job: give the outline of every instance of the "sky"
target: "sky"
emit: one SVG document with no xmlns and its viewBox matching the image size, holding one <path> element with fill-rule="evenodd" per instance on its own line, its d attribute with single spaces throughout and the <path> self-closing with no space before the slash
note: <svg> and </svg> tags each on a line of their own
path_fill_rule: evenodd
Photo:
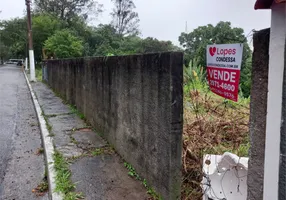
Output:
<svg viewBox="0 0 286 200">
<path fill-rule="evenodd" d="M 270 10 L 254 10 L 254 6 L 255 0 L 134 0 L 135 5 L 140 18 L 140 29 L 142 33 L 142 37 L 154 37 L 163 40 L 170 40 L 178 45 L 178 38 L 181 33 L 185 31 L 187 21 L 187 31 L 190 32 L 199 26 L 210 24 L 214 25 L 220 21 L 230 21 L 233 27 L 240 27 L 244 29 L 246 35 L 248 35 L 252 29 L 259 30 L 265 28 L 270 27 Z M 3 13 L 0 13 L 0 19 L 8 19 L 16 17 L 20 17 L 24 15 L 25 5 L 25 0 L 0 0 L 0 9 Z M 113 6 L 111 0 L 97 0 L 104 5 L 104 11 L 92 24 L 106 23 L 110 23 L 110 13 Z"/>
</svg>

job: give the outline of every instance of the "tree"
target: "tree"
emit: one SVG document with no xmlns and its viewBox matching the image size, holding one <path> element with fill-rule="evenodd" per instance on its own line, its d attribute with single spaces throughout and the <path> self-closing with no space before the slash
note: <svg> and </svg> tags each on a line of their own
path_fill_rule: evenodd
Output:
<svg viewBox="0 0 286 200">
<path fill-rule="evenodd" d="M 147 39 L 142 40 L 142 43 L 140 53 L 147 53 L 162 52 L 171 51 L 180 50 L 179 47 L 174 46 L 171 41 L 159 41 L 158 39 L 150 37 L 146 38 Z"/>
<path fill-rule="evenodd" d="M 116 30 L 118 34 L 123 35 L 121 36 L 132 35 L 138 35 L 139 33 L 139 22 L 140 22 L 139 18 L 138 13 L 137 13 L 133 11 L 136 7 L 133 1 L 131 0 L 112 0 L 115 5 L 115 8 L 114 8 L 112 13 L 111 14 L 113 18 L 112 23 Z"/>
<path fill-rule="evenodd" d="M 105 56 L 110 54 L 117 55 L 127 55 L 139 53 L 144 53 L 159 52 L 179 50 L 179 48 L 175 46 L 169 41 L 160 41 L 154 38 L 149 38 L 143 39 L 137 36 L 132 35 L 124 37 L 118 34 L 113 26 L 109 25 L 99 25 L 99 27 L 95 28 L 90 38 L 86 43 L 89 44 L 89 51 L 93 51 L 92 55 L 99 56 Z"/>
<path fill-rule="evenodd" d="M 47 57 L 59 58 L 63 58 L 78 57 L 82 56 L 83 52 L 83 47 L 82 40 L 81 40 L 75 36 L 68 30 L 60 30 L 62 31 L 57 31 L 54 35 L 50 37 L 45 41 L 44 46 L 46 53 Z"/>
<path fill-rule="evenodd" d="M 32 27 L 33 31 L 33 39 L 35 55 L 35 59 L 38 61 L 40 61 L 42 57 L 42 51 L 44 44 L 44 42 L 58 30 L 62 27 L 62 25 L 61 21 L 57 18 L 50 15 L 40 14 L 42 15 L 37 15 L 33 17 L 33 23 Z"/>
<path fill-rule="evenodd" d="M 60 18 L 60 19 L 69 23 L 75 16 L 80 16 L 86 20 L 91 13 L 96 14 L 100 13 L 102 10 L 102 5 L 97 2 L 98 1 L 92 0 L 41 0 L 35 0 L 35 9 L 36 13 L 40 13 L 51 14 L 56 17 Z"/>
<path fill-rule="evenodd" d="M 27 23 L 25 19 L 26 18 L 14 18 L 14 19 L 2 21 L 0 22 L 1 36 L 1 40 L 4 46 L 6 46 L 8 54 L 16 58 L 22 58 L 26 56 L 27 52 Z"/>
<path fill-rule="evenodd" d="M 242 68 L 240 82 L 240 86 L 242 94 L 244 97 L 248 97 L 250 96 L 251 82 L 251 77 L 252 61 L 252 54 L 251 56 L 247 58 L 245 62 L 243 64 L 244 67 Z M 244 55 L 245 57 L 245 54 Z"/>
<path fill-rule="evenodd" d="M 243 29 L 239 28 L 232 28 L 230 22 L 220 22 L 215 26 L 209 24 L 206 26 L 201 26 L 197 28 L 192 32 L 187 34 L 188 33 L 182 33 L 179 39 L 180 44 L 185 48 L 185 51 L 191 62 L 193 59 L 197 59 L 199 65 L 206 66 L 206 45 L 211 44 L 217 43 L 216 44 L 239 43 L 245 43 L 245 47 L 249 49 L 247 42 L 246 38 L 245 38 Z"/>
<path fill-rule="evenodd" d="M 115 29 L 113 26 L 109 25 L 104 25 L 100 24 L 99 26 L 95 28 L 91 28 L 90 32 L 90 36 L 86 39 L 86 48 L 88 45 L 88 50 L 89 50 L 88 54 L 92 56 L 104 56 L 110 53 L 115 54 L 116 49 L 118 49 L 120 45 L 120 41 L 122 38 L 117 34 Z"/>
<path fill-rule="evenodd" d="M 9 52 L 8 47 L 6 47 L 0 40 L 0 64 L 3 64 L 4 60 L 6 60 L 8 55 L 8 50 Z"/>
<path fill-rule="evenodd" d="M 171 41 L 160 41 L 155 38 L 149 38 L 143 39 L 137 36 L 131 35 L 123 37 L 117 33 L 116 29 L 111 25 L 99 25 L 98 27 L 93 29 L 91 35 L 86 42 L 87 49 L 90 51 L 91 55 L 100 56 L 105 56 L 110 54 L 117 55 L 127 55 L 139 53 L 145 53 L 158 52 L 171 51 L 180 50 L 179 48 L 173 45 Z"/>
<path fill-rule="evenodd" d="M 205 26 L 201 26 L 195 29 L 190 33 L 182 33 L 179 39 L 180 44 L 185 48 L 185 63 L 188 67 L 190 61 L 192 67 L 193 63 L 195 63 L 199 66 L 206 66 L 206 46 L 209 44 L 215 44 L 213 43 L 219 44 L 240 43 L 244 44 L 242 64 L 242 70 L 241 74 L 242 80 L 241 89 L 245 95 L 243 96 L 248 96 L 250 91 L 250 78 L 251 64 L 247 64 L 247 60 L 251 57 L 251 51 L 247 42 L 247 39 L 244 34 L 244 30 L 241 28 L 235 28 L 237 27 L 232 28 L 230 22 L 220 22 L 215 26 L 209 24 Z M 246 84 L 242 83 L 245 81 L 249 83 Z"/>
</svg>

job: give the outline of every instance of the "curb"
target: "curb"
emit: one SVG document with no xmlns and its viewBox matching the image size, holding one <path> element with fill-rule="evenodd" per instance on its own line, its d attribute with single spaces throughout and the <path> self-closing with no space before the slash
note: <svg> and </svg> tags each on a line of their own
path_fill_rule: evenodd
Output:
<svg viewBox="0 0 286 200">
<path fill-rule="evenodd" d="M 49 186 L 49 196 L 51 200 L 63 200 L 63 196 L 55 192 L 56 185 L 55 180 L 56 175 L 55 173 L 53 156 L 54 152 L 53 139 L 52 137 L 49 137 L 49 132 L 47 128 L 45 119 L 42 115 L 42 110 L 37 99 L 29 81 L 25 71 L 24 72 L 25 78 L 30 91 L 31 95 L 40 125 L 40 128 L 42 137 L 43 145 L 45 152 L 45 158 L 47 170 L 47 175 Z"/>
</svg>

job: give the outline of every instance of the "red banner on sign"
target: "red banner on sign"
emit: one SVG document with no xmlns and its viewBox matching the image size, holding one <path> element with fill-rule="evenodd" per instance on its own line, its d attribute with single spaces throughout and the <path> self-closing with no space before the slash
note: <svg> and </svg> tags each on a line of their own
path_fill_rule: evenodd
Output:
<svg viewBox="0 0 286 200">
<path fill-rule="evenodd" d="M 225 69 L 221 68 L 211 67 L 207 67 L 207 73 L 210 90 L 215 93 L 223 97 L 234 101 L 237 102 L 238 98 L 239 82 L 240 74 L 240 70 Z"/>
</svg>

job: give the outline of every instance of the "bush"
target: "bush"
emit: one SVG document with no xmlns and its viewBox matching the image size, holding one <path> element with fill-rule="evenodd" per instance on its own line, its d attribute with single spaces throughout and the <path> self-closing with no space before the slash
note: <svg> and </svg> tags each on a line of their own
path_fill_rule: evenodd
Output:
<svg viewBox="0 0 286 200">
<path fill-rule="evenodd" d="M 62 31 L 57 31 L 54 35 L 48 38 L 45 42 L 44 47 L 46 51 L 47 57 L 62 58 L 78 57 L 82 56 L 83 52 L 83 44 L 81 40 L 75 36 L 68 30 L 60 30 Z"/>
</svg>

